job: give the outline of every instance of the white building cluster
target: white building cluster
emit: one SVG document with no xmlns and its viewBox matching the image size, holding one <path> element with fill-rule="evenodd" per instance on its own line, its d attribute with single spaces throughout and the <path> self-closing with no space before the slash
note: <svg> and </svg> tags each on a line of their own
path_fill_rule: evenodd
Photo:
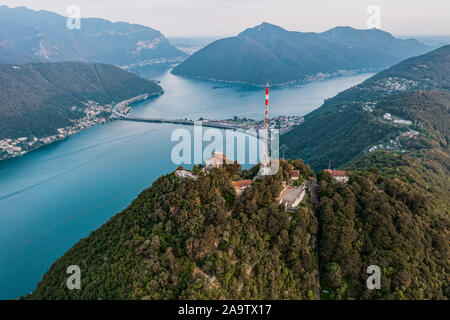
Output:
<svg viewBox="0 0 450 320">
<path fill-rule="evenodd" d="M 74 123 L 70 126 L 59 128 L 57 130 L 57 134 L 39 138 L 33 136 L 29 137 L 9 138 L 0 141 L 0 160 L 20 156 L 43 145 L 51 143 L 60 140 L 77 133 L 84 129 L 100 124 L 106 123 L 110 120 L 110 116 L 112 112 L 112 105 L 108 105 L 102 106 L 92 100 L 85 103 L 85 108 L 72 107 L 72 112 L 78 109 L 85 112 L 85 115 L 81 118 L 74 120 L 70 120 Z"/>
<path fill-rule="evenodd" d="M 397 124 L 406 125 L 410 125 L 413 123 L 409 120 L 399 119 L 394 119 L 392 115 L 389 113 L 385 113 L 383 116 L 384 119 L 388 121 L 392 121 Z"/>
</svg>

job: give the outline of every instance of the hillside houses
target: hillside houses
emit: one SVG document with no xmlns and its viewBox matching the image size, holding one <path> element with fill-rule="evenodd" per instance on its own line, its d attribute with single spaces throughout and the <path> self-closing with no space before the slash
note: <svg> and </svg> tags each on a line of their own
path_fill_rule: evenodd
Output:
<svg viewBox="0 0 450 320">
<path fill-rule="evenodd" d="M 226 164 L 228 159 L 227 158 L 223 153 L 219 151 L 214 151 L 216 152 L 213 152 L 211 157 L 205 160 L 205 166 L 202 171 L 207 173 L 210 170 L 214 168 L 222 168 L 224 164 Z M 238 181 L 232 181 L 232 183 L 237 195 L 239 196 L 243 193 L 246 188 L 250 187 L 253 181 L 251 180 L 242 180 Z"/>
<path fill-rule="evenodd" d="M 396 119 L 395 118 L 394 123 L 399 124 L 406 125 L 410 125 L 413 123 L 410 120 Z"/>
<path fill-rule="evenodd" d="M 418 136 L 420 133 L 417 131 L 416 131 L 409 129 L 411 130 L 402 133 L 402 137 L 412 138 Z"/>
<path fill-rule="evenodd" d="M 283 188 L 276 200 L 280 205 L 284 205 L 285 209 L 289 211 L 296 209 L 304 198 L 306 194 L 307 186 L 306 188 L 307 182 L 303 181 L 303 177 L 298 169 L 295 169 L 293 165 L 289 165 L 288 177 L 284 178 L 281 182 Z M 218 169 L 223 168 L 227 161 L 227 157 L 220 151 L 216 151 L 212 153 L 211 157 L 205 160 L 205 166 L 202 170 L 203 173 L 207 175 L 212 169 Z M 248 179 L 234 181 L 230 181 L 235 191 L 237 196 L 241 196 L 247 189 L 251 187 L 254 180 Z M 192 172 L 185 170 L 180 166 L 175 172 L 176 176 L 181 179 L 189 179 L 194 181 L 198 179 L 198 176 L 194 175 Z"/>
<path fill-rule="evenodd" d="M 302 186 L 298 188 L 290 185 L 286 186 L 281 192 L 279 197 L 278 198 L 279 204 L 283 204 L 286 208 L 286 210 L 294 210 L 300 203 L 303 199 L 306 193 L 306 188 L 305 184 L 302 184 Z"/>
<path fill-rule="evenodd" d="M 396 118 L 394 119 L 392 115 L 393 114 L 388 113 L 384 113 L 383 118 L 383 119 L 388 121 L 392 121 L 396 124 L 407 125 L 411 125 L 413 121 L 401 119 Z"/>
<path fill-rule="evenodd" d="M 286 211 L 292 211 L 296 209 L 303 200 L 306 194 L 307 188 L 307 183 L 304 179 L 299 170 L 292 165 L 289 165 L 288 176 L 281 180 L 282 189 L 276 200 L 280 205 L 283 205 Z M 203 174 L 208 175 L 214 168 L 218 169 L 223 168 L 228 158 L 221 152 L 215 151 L 210 158 L 205 161 L 205 166 L 202 170 Z M 251 187 L 255 179 L 242 179 L 244 180 L 230 181 L 238 197 L 242 195 L 247 189 Z M 181 166 L 175 171 L 175 175 L 180 179 L 196 181 L 198 180 L 200 176 L 196 175 L 193 172 L 186 170 Z"/>
</svg>

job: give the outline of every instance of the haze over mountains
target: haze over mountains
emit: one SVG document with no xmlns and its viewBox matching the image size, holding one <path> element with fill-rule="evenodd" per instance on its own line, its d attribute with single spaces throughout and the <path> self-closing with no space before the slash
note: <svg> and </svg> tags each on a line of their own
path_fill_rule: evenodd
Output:
<svg viewBox="0 0 450 320">
<path fill-rule="evenodd" d="M 235 37 L 218 40 L 195 53 L 173 70 L 174 74 L 197 78 L 256 84 L 263 84 L 269 81 L 272 85 L 298 81 L 313 80 L 340 74 L 344 70 L 352 70 L 356 71 L 385 68 L 402 60 L 429 51 L 429 47 L 415 40 L 402 40 L 394 38 L 391 34 L 377 29 L 367 30 L 360 30 L 347 27 L 337 27 L 322 33 L 308 33 L 289 31 L 266 22 L 258 26 L 246 30 Z"/>
<path fill-rule="evenodd" d="M 12 63 L 16 64 L 39 61 L 48 62 L 75 61 L 108 63 L 124 66 L 152 59 L 182 57 L 186 54 L 171 45 L 167 39 L 158 31 L 145 26 L 122 22 L 114 23 L 103 19 L 91 18 L 81 19 L 81 30 L 67 28 L 67 18 L 52 12 L 31 10 L 24 7 L 10 8 L 6 6 L 0 6 L 0 63 Z"/>
</svg>

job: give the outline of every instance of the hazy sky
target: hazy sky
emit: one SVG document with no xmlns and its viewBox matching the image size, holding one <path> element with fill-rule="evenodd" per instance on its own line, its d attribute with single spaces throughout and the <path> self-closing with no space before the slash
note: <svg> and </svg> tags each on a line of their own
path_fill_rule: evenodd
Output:
<svg viewBox="0 0 450 320">
<path fill-rule="evenodd" d="M 257 25 L 264 21 L 279 25 L 289 30 L 304 31 L 323 31 L 338 25 L 344 25 L 365 29 L 368 16 L 366 10 L 371 5 L 378 5 L 381 10 L 381 28 L 396 35 L 450 35 L 450 0 L 291 0 L 0 0 L 0 4 L 11 6 L 24 6 L 34 9 L 43 9 L 67 15 L 66 10 L 69 5 L 78 5 L 81 9 L 82 17 L 100 17 L 115 21 L 123 21 L 142 24 L 157 29 L 167 36 L 227 36 L 234 35 L 249 27 Z"/>
</svg>

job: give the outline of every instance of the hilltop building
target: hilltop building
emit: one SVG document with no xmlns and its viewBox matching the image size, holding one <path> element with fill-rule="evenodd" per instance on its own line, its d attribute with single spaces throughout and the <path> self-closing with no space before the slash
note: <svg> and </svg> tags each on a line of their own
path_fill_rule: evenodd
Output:
<svg viewBox="0 0 450 320">
<path fill-rule="evenodd" d="M 335 170 L 327 169 L 326 172 L 331 173 L 335 180 L 339 182 L 346 183 L 349 181 L 349 178 L 346 171 L 344 170 Z"/>
<path fill-rule="evenodd" d="M 246 188 L 247 188 L 252 184 L 252 180 L 242 180 L 240 181 L 233 181 L 232 183 L 238 196 L 240 196 Z"/>
<path fill-rule="evenodd" d="M 205 167 L 202 171 L 206 172 L 213 168 L 222 168 L 223 164 L 227 162 L 227 158 L 223 153 L 219 151 L 214 151 L 216 152 L 213 152 L 211 157 L 206 160 L 205 161 Z M 241 180 L 239 181 L 232 181 L 232 184 L 238 196 L 240 196 L 244 191 L 247 188 L 252 184 L 252 180 Z M 186 177 L 193 179 L 185 173 L 180 170 L 177 170 L 180 172 L 176 175 L 182 175 Z M 196 178 L 198 177 L 193 176 Z"/>
<path fill-rule="evenodd" d="M 213 152 L 211 157 L 205 160 L 205 168 L 208 170 L 212 168 L 221 168 L 223 165 L 227 160 L 226 156 L 221 152 L 220 151 L 216 151 L 214 152 Z"/>
<path fill-rule="evenodd" d="M 284 204 L 286 208 L 286 210 L 292 210 L 296 208 L 300 203 L 303 199 L 306 193 L 306 189 L 304 184 L 299 188 L 297 188 L 289 185 L 284 188 L 280 194 L 279 199 L 278 197 L 279 204 Z"/>
<path fill-rule="evenodd" d="M 290 170 L 290 179 L 294 181 L 295 181 L 299 180 L 299 176 L 300 176 L 299 170 Z"/>
</svg>

